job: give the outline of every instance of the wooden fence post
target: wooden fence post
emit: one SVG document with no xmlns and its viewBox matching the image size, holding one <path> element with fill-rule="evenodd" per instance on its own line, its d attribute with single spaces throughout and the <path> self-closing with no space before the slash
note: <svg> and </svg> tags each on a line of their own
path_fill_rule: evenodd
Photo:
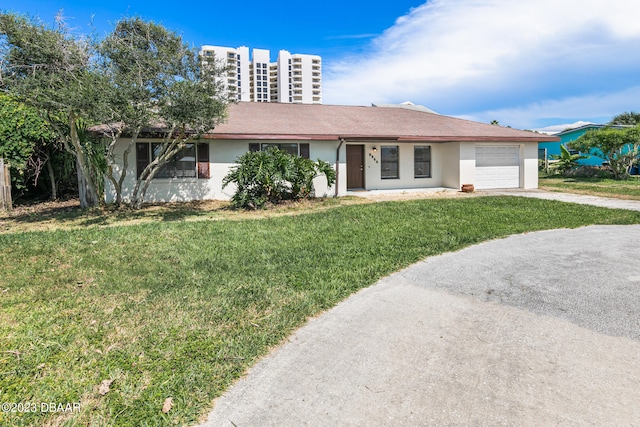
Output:
<svg viewBox="0 0 640 427">
<path fill-rule="evenodd" d="M 11 185 L 11 181 L 10 176 L 9 169 L 8 165 L 5 165 L 4 160 L 0 157 L 0 210 L 12 210 Z"/>
</svg>

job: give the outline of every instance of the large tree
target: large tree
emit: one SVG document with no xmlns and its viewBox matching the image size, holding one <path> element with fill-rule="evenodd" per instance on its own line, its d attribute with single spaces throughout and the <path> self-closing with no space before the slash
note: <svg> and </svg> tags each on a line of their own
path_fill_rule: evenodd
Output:
<svg viewBox="0 0 640 427">
<path fill-rule="evenodd" d="M 151 181 L 165 163 L 188 143 L 215 127 L 225 117 L 227 101 L 226 95 L 217 79 L 221 71 L 216 63 L 203 63 L 199 54 L 183 42 L 180 36 L 155 23 L 144 21 L 139 18 L 127 18 L 117 23 L 113 32 L 100 43 L 98 50 L 101 56 L 101 72 L 107 78 L 111 89 L 105 103 L 101 106 L 102 122 L 111 124 L 102 127 L 103 132 L 110 138 L 107 147 L 107 176 L 116 193 L 115 203 L 119 204 L 122 199 L 122 186 L 126 176 L 130 155 L 139 137 L 150 129 L 163 140 L 154 153 L 154 157 L 139 176 L 132 194 L 126 195 L 133 207 L 140 207 Z M 123 156 L 123 168 L 115 163 L 114 151 L 122 136 L 126 136 L 127 144 Z"/>
<path fill-rule="evenodd" d="M 626 178 L 630 167 L 637 163 L 640 152 L 640 127 L 633 127 L 622 129 L 608 128 L 589 130 L 583 135 L 573 142 L 569 143 L 570 148 L 586 153 L 591 153 L 606 160 L 609 164 L 616 179 Z"/>
<path fill-rule="evenodd" d="M 56 25 L 51 27 L 28 17 L 5 13 L 0 15 L 0 87 L 21 101 L 51 116 L 55 115 L 64 117 L 65 126 L 56 125 L 54 120 L 49 121 L 57 131 L 58 135 L 66 150 L 75 156 L 78 174 L 81 207 L 93 206 L 99 203 L 99 196 L 95 180 L 102 179 L 100 172 L 93 167 L 86 143 L 82 141 L 78 132 L 78 119 L 90 118 L 92 109 L 104 92 L 99 75 L 92 70 L 92 62 L 93 54 L 90 41 L 72 35 L 62 19 L 58 17 Z"/>
</svg>

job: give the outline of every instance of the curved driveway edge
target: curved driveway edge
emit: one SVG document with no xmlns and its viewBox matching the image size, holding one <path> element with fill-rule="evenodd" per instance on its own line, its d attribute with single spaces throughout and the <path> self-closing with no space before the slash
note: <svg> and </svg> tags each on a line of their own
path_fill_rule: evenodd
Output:
<svg viewBox="0 0 640 427">
<path fill-rule="evenodd" d="M 491 425 L 638 425 L 640 418 L 640 271 L 637 255 L 640 244 L 640 225 L 624 226 L 596 226 L 529 233 L 483 243 L 457 252 L 431 257 L 383 279 L 306 324 L 290 337 L 289 341 L 262 360 L 218 400 L 205 426 L 306 426 Z"/>
</svg>

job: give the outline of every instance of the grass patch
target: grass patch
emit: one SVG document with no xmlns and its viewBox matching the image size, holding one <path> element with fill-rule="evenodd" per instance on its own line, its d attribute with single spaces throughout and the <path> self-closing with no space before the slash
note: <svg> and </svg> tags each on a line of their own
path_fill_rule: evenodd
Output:
<svg viewBox="0 0 640 427">
<path fill-rule="evenodd" d="M 17 206 L 12 212 L 0 211 L 0 233 L 9 233 L 21 231 L 50 231 L 60 229 L 86 228 L 95 226 L 102 227 L 130 225 L 158 222 L 254 219 L 314 212 L 335 207 L 356 204 L 371 203 L 363 198 L 351 197 L 303 199 L 297 202 L 283 203 L 267 210 L 244 211 L 232 209 L 229 202 L 212 200 L 174 203 L 148 204 L 137 210 L 122 207 L 118 209 L 108 206 L 104 208 L 80 209 L 79 200 L 73 200 L 62 202 L 46 202 L 31 206 Z"/>
<path fill-rule="evenodd" d="M 590 178 L 549 176 L 549 177 L 539 177 L 539 188 L 550 191 L 557 191 L 597 196 L 617 198 L 631 200 L 640 200 L 640 177 L 633 176 L 626 180 L 616 180 L 605 178 Z"/>
<path fill-rule="evenodd" d="M 459 199 L 420 200 L 343 206 L 312 213 L 230 221 L 157 221 L 134 225 L 0 234 L 0 386 L 2 402 L 81 402 L 81 411 L 76 413 L 0 413 L 0 425 L 20 426 L 41 425 L 144 426 L 193 424 L 209 412 L 212 401 L 258 359 L 311 317 L 383 277 L 425 257 L 461 248 L 482 241 L 528 231 L 593 224 L 640 224 L 640 213 L 526 198 L 489 196 Z M 166 415 L 160 410 L 166 398 L 173 398 L 174 407 Z M 106 394 L 98 392 L 102 380 L 113 380 Z"/>
</svg>

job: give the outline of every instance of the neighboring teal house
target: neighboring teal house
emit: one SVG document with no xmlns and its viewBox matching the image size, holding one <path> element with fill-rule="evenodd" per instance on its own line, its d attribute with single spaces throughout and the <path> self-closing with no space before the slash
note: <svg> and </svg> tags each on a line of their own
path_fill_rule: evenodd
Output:
<svg viewBox="0 0 640 427">
<path fill-rule="evenodd" d="M 579 127 L 565 130 L 553 135 L 560 138 L 560 142 L 553 142 L 539 143 L 539 152 L 546 148 L 546 158 L 550 160 L 554 159 L 550 156 L 561 154 L 560 145 L 564 145 L 566 147 L 568 143 L 577 139 L 589 130 L 594 129 L 600 129 L 606 126 L 601 124 L 588 124 Z M 601 166 L 604 161 L 602 158 L 585 153 L 585 155 L 589 155 L 589 157 L 585 159 L 581 159 L 577 162 L 583 165 L 597 166 Z M 541 153 L 540 159 L 545 155 Z"/>
<path fill-rule="evenodd" d="M 542 150 L 546 149 L 546 158 L 549 160 L 553 160 L 551 156 L 560 154 L 560 144 L 567 146 L 567 144 L 577 139 L 589 130 L 594 129 L 600 129 L 608 126 L 621 129 L 628 126 L 614 126 L 599 124 L 587 124 L 582 126 L 570 129 L 555 134 L 553 135 L 560 138 L 560 142 L 553 142 L 539 143 L 539 158 L 543 159 L 545 154 Z M 586 153 L 580 153 L 589 156 L 588 158 L 578 160 L 578 164 L 593 166 L 601 166 L 605 160 L 592 154 Z M 570 152 L 577 154 L 577 151 L 570 150 Z"/>
</svg>

